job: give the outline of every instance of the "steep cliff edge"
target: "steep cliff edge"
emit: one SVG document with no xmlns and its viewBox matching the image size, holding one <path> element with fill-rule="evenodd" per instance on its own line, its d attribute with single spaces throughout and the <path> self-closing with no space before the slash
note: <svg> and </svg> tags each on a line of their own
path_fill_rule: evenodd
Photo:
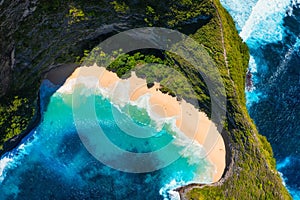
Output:
<svg viewBox="0 0 300 200">
<path fill-rule="evenodd" d="M 9 1 L 1 0 L 0 5 L 0 17 L 1 21 L 0 32 L 0 117 L 0 143 L 7 150 L 16 145 L 18 139 L 8 140 L 29 130 L 28 125 L 38 121 L 37 100 L 39 84 L 45 72 L 64 63 L 79 63 L 83 55 L 104 39 L 118 32 L 132 28 L 148 26 L 159 26 L 177 29 L 191 36 L 205 46 L 217 64 L 226 87 L 228 111 L 226 125 L 223 136 L 226 141 L 229 154 L 228 161 L 228 166 L 223 178 L 218 183 L 208 186 L 192 185 L 179 189 L 183 199 L 228 199 L 289 199 L 290 197 L 283 185 L 275 167 L 275 162 L 272 156 L 272 150 L 266 139 L 258 134 L 256 129 L 246 110 L 244 93 L 246 70 L 249 56 L 247 46 L 243 44 L 236 31 L 233 21 L 226 11 L 220 5 L 218 0 L 188 1 L 184 0 L 178 1 L 142 1 L 51 1 L 38 0 L 32 1 Z M 202 108 L 209 114 L 209 109 Z"/>
</svg>

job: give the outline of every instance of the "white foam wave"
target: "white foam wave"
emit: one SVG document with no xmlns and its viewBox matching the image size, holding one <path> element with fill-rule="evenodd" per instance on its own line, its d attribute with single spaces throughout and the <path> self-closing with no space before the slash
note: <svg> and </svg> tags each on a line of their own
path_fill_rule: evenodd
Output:
<svg viewBox="0 0 300 200">
<path fill-rule="evenodd" d="M 206 153 L 202 145 L 190 138 L 189 138 L 183 133 L 179 130 L 177 130 L 176 133 L 177 133 L 176 138 L 174 141 L 174 145 L 175 144 L 178 146 L 186 147 L 179 153 L 184 157 L 188 159 L 188 161 L 189 165 L 193 165 L 195 164 L 197 165 L 201 163 L 205 157 L 206 155 Z"/>
<path fill-rule="evenodd" d="M 75 88 L 81 85 L 85 87 L 88 90 L 92 90 L 97 88 L 98 86 L 98 78 L 94 76 L 79 76 L 79 77 L 67 80 L 68 81 L 57 90 L 57 93 L 62 93 L 71 94 L 73 93 Z"/>
<path fill-rule="evenodd" d="M 172 126 L 172 130 L 176 132 L 178 131 L 176 124 L 176 116 L 172 117 L 165 117 L 161 116 L 154 112 L 152 108 L 151 109 L 150 99 L 151 95 L 148 93 L 146 93 L 138 98 L 136 101 L 129 101 L 128 103 L 139 108 L 146 109 L 148 115 L 154 122 L 154 126 L 155 126 L 157 131 L 160 131 L 166 123 L 167 124 L 171 124 Z"/>
<path fill-rule="evenodd" d="M 146 94 L 142 96 L 136 101 L 131 101 L 130 104 L 132 105 L 136 105 L 137 107 L 146 109 L 148 114 L 153 121 L 154 119 L 156 129 L 159 131 L 163 128 L 164 125 L 168 124 L 170 128 L 173 132 L 170 134 L 174 134 L 173 137 L 174 137 L 173 144 L 184 148 L 180 153 L 181 156 L 187 158 L 189 165 L 198 165 L 202 163 L 204 158 L 205 160 L 206 152 L 202 145 L 192 138 L 190 138 L 177 127 L 176 122 L 176 117 L 162 117 L 157 115 L 153 112 L 151 110 L 151 106 L 149 102 L 150 96 L 149 94 Z M 203 180 L 201 179 L 202 182 L 207 181 L 209 182 L 209 180 Z M 195 179 L 196 182 L 200 179 Z M 213 169 L 213 166 L 209 166 L 212 167 Z"/>
<path fill-rule="evenodd" d="M 24 156 L 28 154 L 28 148 L 32 145 L 32 141 L 34 140 L 30 140 L 32 135 L 32 133 L 29 134 L 29 135 L 22 140 L 19 146 L 11 151 L 6 153 L 1 157 L 0 162 L 0 185 L 6 176 L 6 170 L 9 169 L 17 167 L 19 164 L 19 160 L 23 158 Z"/>
<path fill-rule="evenodd" d="M 253 56 L 251 54 L 249 61 L 249 69 L 251 73 L 256 73 L 257 71 L 257 65 Z"/>
<path fill-rule="evenodd" d="M 170 124 L 174 133 L 179 131 L 176 125 L 176 116 L 168 117 L 158 115 L 153 109 L 150 101 L 151 94 L 149 93 L 142 95 L 135 101 L 130 100 L 130 80 L 122 80 L 118 81 L 114 84 L 108 88 L 102 87 L 99 83 L 99 78 L 95 76 L 80 76 L 68 80 L 64 85 L 60 87 L 54 95 L 60 95 L 64 96 L 72 95 L 76 89 L 75 98 L 83 98 L 83 96 L 99 95 L 109 100 L 120 112 L 125 113 L 121 110 L 127 105 L 131 105 L 136 106 L 139 108 L 146 109 L 148 115 L 154 123 L 153 124 L 158 132 L 163 128 L 165 124 Z M 68 102 L 70 103 L 70 99 L 66 98 Z"/>
<path fill-rule="evenodd" d="M 253 56 L 250 56 L 248 68 L 250 72 L 252 75 L 251 80 L 252 78 L 252 84 L 253 84 L 250 90 L 250 92 L 255 92 L 256 89 L 255 84 L 259 83 L 258 82 L 258 79 L 256 75 L 257 71 L 257 64 Z"/>
<path fill-rule="evenodd" d="M 206 153 L 202 145 L 200 144 L 195 140 L 191 138 L 190 138 L 179 129 L 176 124 L 176 117 L 163 117 L 158 115 L 151 110 L 151 106 L 149 102 L 150 96 L 150 94 L 146 94 L 144 95 L 143 95 L 135 101 L 131 101 L 127 102 L 128 104 L 139 107 L 140 108 L 146 109 L 148 116 L 154 121 L 154 125 L 157 131 L 161 131 L 164 126 L 164 125 L 168 124 L 170 128 L 173 132 L 170 134 L 173 134 L 174 139 L 173 144 L 184 148 L 180 153 L 180 155 L 188 159 L 188 164 L 192 165 L 196 164 L 197 165 L 201 163 L 205 157 Z M 119 108 L 119 106 L 114 104 L 118 109 L 122 112 L 122 108 Z"/>
<path fill-rule="evenodd" d="M 192 164 L 202 162 L 201 158 L 205 157 L 206 153 L 202 145 L 190 138 L 185 135 L 176 125 L 176 120 L 177 116 L 167 117 L 161 116 L 154 112 L 150 103 L 151 93 L 146 93 L 142 95 L 135 101 L 130 100 L 130 85 L 129 81 L 124 81 L 120 84 L 116 83 L 116 84 L 109 88 L 104 88 L 99 85 L 98 78 L 93 76 L 85 76 L 81 77 L 78 77 L 69 81 L 56 92 L 66 94 L 72 93 L 77 86 L 82 86 L 80 91 L 80 95 L 93 95 L 98 94 L 105 98 L 109 99 L 112 104 L 121 112 L 125 114 L 123 111 L 124 106 L 128 105 L 137 106 L 138 108 L 145 109 L 148 115 L 154 123 L 152 124 L 159 132 L 167 123 L 173 132 L 175 140 L 174 139 L 174 144 L 181 147 L 189 147 L 184 149 L 181 153 L 182 156 L 188 158 L 189 163 Z"/>
<path fill-rule="evenodd" d="M 282 28 L 283 19 L 286 14 L 286 12 L 290 5 L 290 0 L 276 0 L 272 1 L 266 0 L 259 0 L 253 8 L 251 13 L 240 33 L 240 37 L 241 36 L 245 42 L 251 37 L 257 39 L 254 41 L 259 41 L 262 43 L 271 43 L 276 42 L 282 40 L 284 33 L 284 28 Z"/>
<path fill-rule="evenodd" d="M 221 0 L 221 2 L 225 8 L 227 8 L 237 25 L 241 27 L 240 30 L 241 30 L 240 35 L 250 48 L 256 48 L 261 45 L 269 43 L 274 43 L 282 40 L 285 35 L 285 30 L 283 26 L 283 20 L 289 10 L 292 10 L 292 6 L 299 5 L 299 0 L 276 0 L 272 1 L 268 0 L 247 0 L 241 3 L 234 0 Z M 255 85 L 258 81 L 258 79 L 255 75 L 258 69 L 255 59 L 251 54 L 249 62 L 249 69 L 252 74 L 253 87 L 251 91 L 246 91 L 247 105 L 249 107 L 254 103 L 259 101 L 264 94 L 256 90 Z M 285 67 L 281 67 L 280 67 L 274 75 L 275 78 L 284 71 Z M 284 66 L 287 61 L 289 60 L 291 52 L 286 55 L 287 57 L 280 66 Z M 258 70 L 263 70 L 267 66 L 260 65 Z M 297 46 L 297 42 L 296 44 L 293 46 Z"/>
<path fill-rule="evenodd" d="M 194 139 L 190 138 L 179 129 L 176 124 L 176 117 L 162 117 L 154 114 L 151 110 L 149 101 L 150 95 L 146 94 L 142 96 L 136 101 L 131 101 L 127 103 L 147 110 L 148 116 L 154 121 L 154 125 L 157 131 L 159 131 L 167 124 L 172 132 L 168 132 L 172 135 L 174 139 L 172 143 L 179 147 L 182 147 L 182 149 L 179 153 L 181 156 L 187 159 L 189 165 L 203 166 L 206 159 L 206 152 L 203 146 Z M 197 177 L 192 181 L 196 182 L 200 182 L 202 183 L 206 182 L 208 183 L 212 182 L 212 178 L 209 172 L 215 171 L 215 167 L 207 162 L 206 170 L 208 175 L 205 178 L 201 172 L 201 176 Z M 115 106 L 122 112 L 122 108 L 118 108 L 118 105 Z"/>
<path fill-rule="evenodd" d="M 253 8 L 257 2 L 259 0 L 248 0 L 244 1 L 236 0 L 220 0 L 221 4 L 225 7 L 230 14 L 231 14 L 235 21 L 237 30 L 240 31 L 241 31 L 245 24 L 251 13 Z"/>
<path fill-rule="evenodd" d="M 108 88 L 103 88 L 98 84 L 98 80 L 94 77 L 77 77 L 77 80 L 66 82 L 68 83 L 58 90 L 58 93 L 65 94 L 69 94 L 73 92 L 75 88 L 81 85 L 79 93 L 82 95 L 93 95 L 98 94 L 105 98 L 109 99 L 112 104 L 122 113 L 126 114 L 126 110 L 124 111 L 124 106 L 129 105 L 135 106 L 146 110 L 148 115 L 154 123 L 156 129 L 159 131 L 167 124 L 172 131 L 171 133 L 174 138 L 173 142 L 176 146 L 183 147 L 181 152 L 179 152 L 181 156 L 187 159 L 189 165 L 193 165 L 202 166 L 207 163 L 207 167 L 204 169 L 208 172 L 211 172 L 215 170 L 214 166 L 209 164 L 204 160 L 206 154 L 205 150 L 202 145 L 190 138 L 179 129 L 176 125 L 176 116 L 172 117 L 166 117 L 160 116 L 153 111 L 150 101 L 151 94 L 149 93 L 140 96 L 137 100 L 133 101 L 130 100 L 130 87 L 129 82 L 123 81 L 122 80 L 122 84 L 116 84 L 112 87 Z M 209 175 L 195 178 L 194 182 L 211 182 L 212 178 L 210 175 L 211 173 L 208 173 Z M 177 183 L 171 182 L 163 191 L 171 191 L 170 188 L 172 187 L 176 188 L 186 183 Z M 85 92 L 86 89 L 89 92 Z M 175 196 L 175 193 L 171 195 Z"/>
<path fill-rule="evenodd" d="M 279 174 L 282 181 L 282 183 L 286 188 L 286 183 L 287 179 L 285 178 L 284 177 L 282 173 L 280 172 L 277 173 Z"/>
<path fill-rule="evenodd" d="M 257 45 L 257 42 L 261 44 L 272 43 L 276 42 L 281 40 L 285 34 L 283 24 L 283 19 L 287 14 L 291 14 L 294 5 L 295 6 L 299 7 L 300 1 L 298 0 L 272 0 L 274 1 L 266 0 L 248 0 L 244 1 L 232 0 L 221 0 L 222 5 L 226 8 L 234 19 L 236 25 L 241 37 L 246 41 L 249 46 L 253 45 Z"/>
<path fill-rule="evenodd" d="M 120 84 L 117 83 L 108 88 L 101 87 L 99 84 L 99 79 L 94 76 L 80 76 L 73 79 L 68 80 L 65 84 L 58 89 L 55 95 L 68 95 L 73 93 L 75 89 L 80 92 L 78 97 L 85 96 L 96 95 L 98 94 L 107 99 L 109 99 L 112 104 L 122 112 L 122 108 L 126 105 L 131 105 L 136 106 L 140 108 L 146 109 L 147 112 L 150 117 L 155 123 L 156 128 L 158 131 L 161 130 L 165 123 L 174 123 L 176 117 L 164 117 L 160 116 L 154 112 L 152 108 L 151 109 L 150 98 L 151 94 L 147 93 L 141 96 L 135 101 L 131 101 L 129 92 L 130 90 L 130 85 L 129 81 L 124 81 Z"/>
<path fill-rule="evenodd" d="M 13 161 L 12 157 L 10 157 L 6 155 L 5 155 L 1 158 L 0 163 L 0 184 L 4 179 L 5 177 L 4 170 L 8 164 L 12 162 Z"/>
<path fill-rule="evenodd" d="M 187 183 L 183 181 L 179 181 L 179 182 L 174 179 L 168 183 L 166 184 L 160 189 L 159 194 L 163 196 L 164 200 L 180 200 L 180 196 L 179 193 L 174 189 L 181 187 L 185 185 L 187 185 Z"/>
<path fill-rule="evenodd" d="M 185 186 L 189 184 L 195 183 L 199 183 L 199 181 L 194 179 L 194 180 L 186 182 L 187 181 L 173 179 L 169 182 L 164 185 L 159 191 L 159 194 L 163 196 L 164 200 L 181 200 L 179 192 L 175 191 L 175 189 L 177 189 L 181 187 Z M 180 177 L 180 175 L 178 173 L 176 177 Z M 204 183 L 206 182 L 202 182 L 200 183 Z M 207 182 L 205 183 L 209 183 L 211 182 Z"/>
</svg>

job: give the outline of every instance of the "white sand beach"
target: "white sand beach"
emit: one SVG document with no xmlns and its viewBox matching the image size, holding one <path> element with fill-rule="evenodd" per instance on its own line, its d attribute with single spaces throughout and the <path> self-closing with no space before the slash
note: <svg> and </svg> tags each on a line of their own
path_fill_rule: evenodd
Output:
<svg viewBox="0 0 300 200">
<path fill-rule="evenodd" d="M 108 71 L 103 67 L 99 67 L 95 65 L 90 67 L 80 67 L 76 69 L 70 77 L 66 80 L 65 84 L 69 84 L 71 82 L 76 83 L 76 78 L 81 77 L 89 78 L 93 79 L 97 78 L 98 80 L 99 87 L 104 88 L 112 93 L 113 97 L 117 99 L 120 98 L 124 98 L 122 95 L 125 89 L 127 91 L 123 94 L 129 94 L 128 101 L 137 101 L 142 96 L 146 94 L 150 96 L 149 101 L 152 112 L 162 117 L 175 117 L 177 127 L 187 136 L 191 139 L 193 139 L 203 146 L 207 154 L 207 158 L 215 167 L 215 171 L 213 175 L 213 182 L 216 182 L 221 179 L 223 173 L 226 165 L 226 154 L 224 141 L 213 122 L 207 117 L 205 113 L 199 111 L 192 105 L 183 100 L 177 101 L 176 97 L 173 97 L 167 94 L 162 93 L 159 89 L 161 84 L 155 83 L 153 87 L 148 88 L 145 80 L 137 77 L 133 71 L 130 78 L 126 79 L 120 79 L 115 73 Z M 61 91 L 65 93 L 73 91 Z"/>
</svg>

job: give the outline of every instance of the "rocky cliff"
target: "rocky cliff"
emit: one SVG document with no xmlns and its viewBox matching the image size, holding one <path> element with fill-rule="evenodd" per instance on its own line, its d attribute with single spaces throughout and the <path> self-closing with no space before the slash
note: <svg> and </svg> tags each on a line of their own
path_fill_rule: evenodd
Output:
<svg viewBox="0 0 300 200">
<path fill-rule="evenodd" d="M 191 36 L 204 46 L 214 59 L 218 66 L 226 87 L 228 106 L 228 111 L 226 125 L 223 136 L 226 141 L 229 154 L 227 170 L 223 178 L 219 183 L 208 186 L 192 185 L 181 189 L 182 198 L 195 199 L 226 198 L 239 199 L 286 199 L 290 198 L 275 169 L 275 163 L 269 143 L 261 136 L 257 132 L 246 110 L 244 92 L 246 71 L 248 60 L 248 50 L 239 37 L 231 18 L 221 6 L 217 0 L 211 1 L 182 0 L 178 1 L 135 0 L 131 1 L 82 1 L 78 0 L 68 1 L 55 1 L 36 0 L 32 1 L 2 0 L 0 4 L 0 68 L 0 143 L 2 149 L 4 143 L 5 151 L 13 147 L 20 139 L 18 135 L 24 135 L 30 128 L 29 124 L 33 125 L 39 120 L 38 113 L 37 100 L 39 85 L 46 72 L 65 63 L 80 63 L 82 57 L 97 44 L 115 33 L 137 27 L 152 26 L 158 26 L 176 29 Z"/>
</svg>

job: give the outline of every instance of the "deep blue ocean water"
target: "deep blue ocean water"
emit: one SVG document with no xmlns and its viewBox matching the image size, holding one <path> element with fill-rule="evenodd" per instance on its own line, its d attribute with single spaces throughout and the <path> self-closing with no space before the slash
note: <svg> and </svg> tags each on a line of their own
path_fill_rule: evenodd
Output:
<svg viewBox="0 0 300 200">
<path fill-rule="evenodd" d="M 237 28 L 241 36 L 250 48 L 251 59 L 250 60 L 249 69 L 252 73 L 253 77 L 254 86 L 252 91 L 246 91 L 248 109 L 251 116 L 254 120 L 260 133 L 266 136 L 272 145 L 274 154 L 277 161 L 277 168 L 281 173 L 286 185 L 295 200 L 300 199 L 300 103 L 300 1 L 284 0 L 247 0 L 243 1 L 227 0 L 221 0 L 221 2 L 231 15 L 236 23 Z"/>
<path fill-rule="evenodd" d="M 58 92 L 50 82 L 44 81 L 41 87 L 42 110 L 43 116 L 40 124 L 23 141 L 19 147 L 3 156 L 0 162 L 0 199 L 101 199 L 105 200 L 122 199 L 178 199 L 178 193 L 171 190 L 191 182 L 207 183 L 212 181 L 212 174 L 214 167 L 205 159 L 199 159 L 199 154 L 203 154 L 203 149 L 198 144 L 190 144 L 188 151 L 183 152 L 188 138 L 173 128 L 172 124 L 167 122 L 158 129 L 155 120 L 149 117 L 146 110 L 130 104 L 124 106 L 125 110 L 112 104 L 109 99 L 97 94 L 92 90 L 81 86 L 73 92 L 79 96 L 81 104 L 85 104 L 94 99 L 98 122 L 108 138 L 116 145 L 125 150 L 137 153 L 153 152 L 162 148 L 168 144 L 173 145 L 173 155 L 178 153 L 178 159 L 166 167 L 149 173 L 128 173 L 117 170 L 103 164 L 91 155 L 81 141 L 74 123 L 74 104 L 72 104 L 72 95 Z M 116 112 L 120 123 L 132 123 L 153 132 L 153 137 L 141 138 L 136 138 L 125 133 L 116 122 Z M 82 121 L 88 131 L 89 119 L 86 112 L 81 112 Z M 160 154 L 157 158 L 161 162 L 165 161 L 164 154 Z M 50 103 L 45 107 L 48 98 Z"/>
</svg>

